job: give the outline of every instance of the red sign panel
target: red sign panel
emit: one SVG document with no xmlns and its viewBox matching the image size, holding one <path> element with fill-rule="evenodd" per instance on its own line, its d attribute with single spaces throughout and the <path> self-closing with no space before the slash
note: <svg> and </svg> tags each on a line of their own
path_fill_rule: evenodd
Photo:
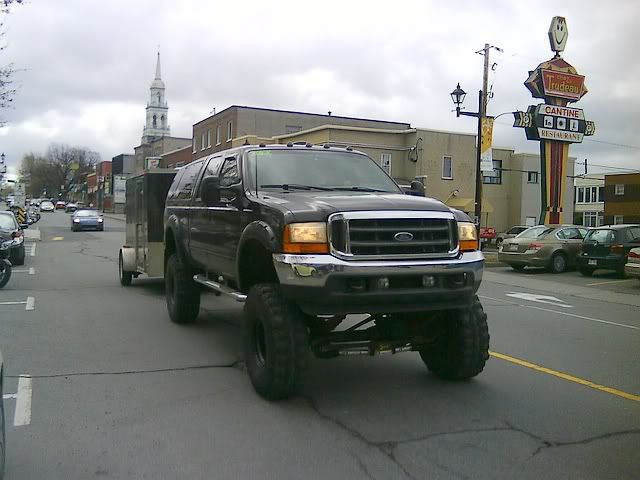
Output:
<svg viewBox="0 0 640 480">
<path fill-rule="evenodd" d="M 584 91 L 584 76 L 542 69 L 542 74 L 544 90 L 544 94 L 547 96 L 564 98 L 576 101 L 580 99 Z"/>
</svg>

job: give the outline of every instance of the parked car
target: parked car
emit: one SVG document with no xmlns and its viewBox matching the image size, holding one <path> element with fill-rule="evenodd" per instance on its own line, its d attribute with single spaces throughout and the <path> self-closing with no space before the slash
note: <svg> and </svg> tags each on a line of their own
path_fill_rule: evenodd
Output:
<svg viewBox="0 0 640 480">
<path fill-rule="evenodd" d="M 637 247 L 630 250 L 627 256 L 627 262 L 625 265 L 624 271 L 626 275 L 632 277 L 636 278 L 640 280 L 640 247 Z"/>
<path fill-rule="evenodd" d="M 570 225 L 541 225 L 526 229 L 515 237 L 504 241 L 498 253 L 498 260 L 511 266 L 514 270 L 521 271 L 527 266 L 548 268 L 552 273 L 561 273 L 576 265 L 576 258 L 578 254 L 578 250 L 587 232 L 585 227 Z"/>
<path fill-rule="evenodd" d="M 71 202 L 66 204 L 64 209 L 65 211 L 65 213 L 75 212 L 78 208 L 77 204 Z"/>
<path fill-rule="evenodd" d="M 578 258 L 578 269 L 584 276 L 591 276 L 596 269 L 615 270 L 619 276 L 624 276 L 627 256 L 632 248 L 640 246 L 640 225 L 623 224 L 599 227 L 590 230 L 584 240 L 581 253 Z"/>
<path fill-rule="evenodd" d="M 104 230 L 104 218 L 98 211 L 85 209 L 81 210 L 76 210 L 71 217 L 71 231 L 77 231 L 91 229 L 102 231 Z"/>
<path fill-rule="evenodd" d="M 522 225 L 515 225 L 506 231 L 498 234 L 496 237 L 496 247 L 500 247 L 505 239 L 515 238 L 517 235 L 530 227 Z"/>
<path fill-rule="evenodd" d="M 9 237 L 14 238 L 14 243 L 10 248 L 9 259 L 13 265 L 23 265 L 25 261 L 25 252 L 23 232 L 13 213 L 9 211 L 0 211 L 0 237 L 8 238 Z"/>
<path fill-rule="evenodd" d="M 54 204 L 51 201 L 45 200 L 40 203 L 40 211 L 43 212 L 54 212 L 55 208 Z"/>
<path fill-rule="evenodd" d="M 55 202 L 55 209 L 57 210 L 64 209 L 66 205 L 66 202 L 65 202 L 61 200 Z"/>
</svg>

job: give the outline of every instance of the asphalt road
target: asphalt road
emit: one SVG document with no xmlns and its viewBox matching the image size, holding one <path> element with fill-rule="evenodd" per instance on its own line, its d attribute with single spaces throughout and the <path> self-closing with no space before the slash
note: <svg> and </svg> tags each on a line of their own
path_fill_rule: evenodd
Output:
<svg viewBox="0 0 640 480">
<path fill-rule="evenodd" d="M 286 402 L 269 403 L 256 396 L 239 360 L 241 308 L 231 300 L 207 295 L 198 323 L 181 327 L 168 321 L 161 281 L 139 278 L 129 289 L 118 286 L 117 252 L 124 239 L 124 223 L 107 219 L 105 232 L 70 232 L 68 214 L 48 214 L 37 224 L 42 240 L 29 247 L 27 261 L 0 293 L 0 345 L 5 361 L 5 403 L 7 419 L 7 479 L 219 479 L 397 479 L 496 479 L 639 478 L 640 466 L 640 282 L 621 293 L 569 281 L 571 273 L 558 276 L 518 274 L 502 269 L 487 269 L 480 296 L 489 317 L 492 355 L 484 372 L 472 381 L 448 384 L 430 375 L 416 354 L 314 360 L 302 394 Z"/>
</svg>

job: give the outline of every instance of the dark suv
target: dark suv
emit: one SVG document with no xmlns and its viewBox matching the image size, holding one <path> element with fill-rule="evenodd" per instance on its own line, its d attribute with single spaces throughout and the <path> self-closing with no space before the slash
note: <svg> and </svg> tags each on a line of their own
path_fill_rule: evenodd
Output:
<svg viewBox="0 0 640 480">
<path fill-rule="evenodd" d="M 200 289 L 205 287 L 245 303 L 245 365 L 253 385 L 260 394 L 273 400 L 294 393 L 306 368 L 308 352 L 324 359 L 340 355 L 418 352 L 429 369 L 441 378 L 462 379 L 478 375 L 488 358 L 489 336 L 485 313 L 476 294 L 482 278 L 484 258 L 478 247 L 476 228 L 467 215 L 425 196 L 407 195 L 371 158 L 350 148 L 291 144 L 248 146 L 220 152 L 188 164 L 177 173 L 167 196 L 164 221 L 165 235 L 165 290 L 169 317 L 178 324 L 194 321 L 199 313 Z M 364 320 L 337 330 L 348 314 L 369 314 Z M 421 190 L 415 184 L 412 193 Z"/>
<path fill-rule="evenodd" d="M 624 224 L 599 227 L 591 230 L 587 234 L 582 245 L 582 251 L 577 258 L 577 268 L 584 276 L 591 276 L 595 270 L 601 269 L 608 270 L 614 270 L 620 276 L 624 277 L 624 268 L 628 254 L 631 249 L 640 245 L 640 225 L 628 225 Z"/>
</svg>

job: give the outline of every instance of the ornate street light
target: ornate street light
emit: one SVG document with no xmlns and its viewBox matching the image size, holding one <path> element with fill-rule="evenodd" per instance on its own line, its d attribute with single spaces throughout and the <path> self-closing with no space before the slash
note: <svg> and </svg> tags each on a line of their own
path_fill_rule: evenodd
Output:
<svg viewBox="0 0 640 480">
<path fill-rule="evenodd" d="M 466 92 L 461 88 L 459 82 L 456 87 L 450 94 L 453 102 L 456 108 L 456 112 L 458 117 L 460 116 L 460 111 L 466 95 Z"/>
</svg>

